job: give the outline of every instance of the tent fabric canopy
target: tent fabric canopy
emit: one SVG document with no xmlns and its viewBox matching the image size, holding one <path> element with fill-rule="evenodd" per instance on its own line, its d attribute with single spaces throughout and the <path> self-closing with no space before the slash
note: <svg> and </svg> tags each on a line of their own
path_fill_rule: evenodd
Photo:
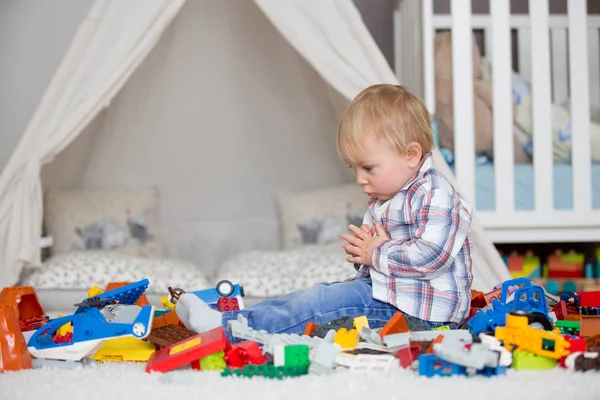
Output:
<svg viewBox="0 0 600 400">
<path fill-rule="evenodd" d="M 41 234 L 42 216 L 42 193 L 40 177 L 40 166 L 49 162 L 78 136 L 95 116 L 109 104 L 152 49 L 183 5 L 184 0 L 134 0 L 126 2 L 110 0 L 96 0 L 88 16 L 83 22 L 20 142 L 0 178 L 0 287 L 16 283 L 23 266 L 40 264 L 38 241 Z M 332 87 L 348 101 L 364 88 L 375 83 L 399 83 L 373 40 L 351 0 L 326 2 L 300 0 L 296 1 L 254 0 L 257 5 L 283 36 L 298 52 Z M 473 226 L 475 247 L 474 264 L 474 286 L 482 290 L 489 289 L 495 284 L 508 278 L 508 272 L 493 245 L 486 237 L 480 224 L 475 220 Z M 454 182 L 450 171 L 436 150 L 435 158 L 437 167 Z"/>
</svg>

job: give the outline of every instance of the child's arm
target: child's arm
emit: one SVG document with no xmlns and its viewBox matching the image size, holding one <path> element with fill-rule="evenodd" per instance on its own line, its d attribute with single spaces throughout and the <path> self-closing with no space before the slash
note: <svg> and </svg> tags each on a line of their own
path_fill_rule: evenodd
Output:
<svg viewBox="0 0 600 400">
<path fill-rule="evenodd" d="M 449 192 L 444 189 L 435 189 L 423 192 L 417 189 L 406 201 L 410 203 L 410 223 L 415 236 L 408 240 L 394 240 L 394 231 L 405 228 L 400 224 L 396 224 L 389 220 L 388 225 L 394 227 L 389 233 L 391 239 L 387 238 L 375 245 L 373 251 L 371 259 L 373 268 L 388 276 L 403 278 L 430 279 L 441 274 L 451 266 L 469 234 L 471 219 L 470 210 L 462 204 L 456 192 Z"/>
</svg>

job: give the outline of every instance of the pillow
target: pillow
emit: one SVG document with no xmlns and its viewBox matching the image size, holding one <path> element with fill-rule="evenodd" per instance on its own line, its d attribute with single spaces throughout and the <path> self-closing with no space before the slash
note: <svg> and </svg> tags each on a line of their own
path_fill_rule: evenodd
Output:
<svg viewBox="0 0 600 400">
<path fill-rule="evenodd" d="M 37 290 L 59 289 L 64 290 L 88 290 L 96 284 L 103 290 L 109 282 L 117 281 L 122 282 L 126 281 L 133 282 L 148 278 L 150 283 L 146 293 L 153 293 L 166 294 L 169 286 L 183 288 L 190 291 L 212 287 L 202 272 L 194 265 L 185 261 L 174 259 L 147 259 L 109 251 L 86 251 L 62 254 L 53 256 L 44 262 L 42 267 L 24 279 L 23 285 L 32 286 Z"/>
<path fill-rule="evenodd" d="M 278 297 L 296 290 L 311 287 L 319 283 L 341 281 L 357 275 L 353 265 L 346 261 L 346 254 L 339 243 L 324 245 L 310 245 L 297 249 L 281 251 L 254 251 L 237 254 L 223 264 L 217 273 L 216 280 L 226 279 L 243 286 L 246 296 L 262 298 Z"/>
<path fill-rule="evenodd" d="M 141 257 L 162 257 L 162 246 L 158 238 L 157 219 L 158 189 L 153 188 L 141 189 L 81 190 L 50 190 L 46 193 L 44 218 L 46 234 L 53 238 L 52 254 L 62 254 L 67 252 L 85 250 L 111 250 Z"/>
<path fill-rule="evenodd" d="M 357 184 L 347 184 L 338 186 L 294 193 L 290 192 L 282 192 L 277 195 L 277 203 L 279 211 L 281 242 L 283 249 L 290 249 L 310 244 L 324 244 L 341 241 L 340 234 L 348 231 L 348 224 L 361 225 L 366 211 L 369 199 L 361 190 Z"/>
</svg>

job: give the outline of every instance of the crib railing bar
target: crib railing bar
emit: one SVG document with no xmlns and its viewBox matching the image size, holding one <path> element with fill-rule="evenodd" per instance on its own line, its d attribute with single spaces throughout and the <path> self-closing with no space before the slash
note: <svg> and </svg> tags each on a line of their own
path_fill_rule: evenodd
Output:
<svg viewBox="0 0 600 400">
<path fill-rule="evenodd" d="M 433 29 L 448 29 L 452 24 L 452 15 L 438 14 L 432 16 L 432 23 Z M 473 29 L 483 29 L 491 25 L 491 16 L 484 14 L 478 14 L 471 17 L 471 25 Z M 568 18 L 564 15 L 553 15 L 548 17 L 548 26 L 550 29 L 559 28 L 568 28 Z M 530 28 L 530 17 L 526 15 L 512 15 L 510 21 L 511 28 Z M 600 27 L 600 16 L 593 15 L 595 16 L 588 16 L 588 27 Z"/>
<path fill-rule="evenodd" d="M 586 212 L 591 210 L 591 156 L 590 133 L 589 86 L 587 47 L 587 15 L 586 0 L 568 0 L 569 38 L 570 84 L 572 94 L 571 99 L 572 149 L 573 193 L 574 193 L 573 208 L 575 212 Z"/>
<path fill-rule="evenodd" d="M 518 59 L 518 63 L 519 73 L 529 81 L 531 81 L 531 56 L 532 56 L 530 48 L 531 48 L 531 37 L 529 28 L 519 28 L 517 31 Z"/>
<path fill-rule="evenodd" d="M 435 112 L 435 86 L 434 81 L 435 77 L 434 66 L 434 31 L 432 23 L 433 11 L 433 7 L 432 0 L 422 0 L 422 19 L 423 53 L 424 75 L 424 98 L 425 104 L 432 116 Z"/>
<path fill-rule="evenodd" d="M 529 5 L 531 24 L 531 74 L 533 105 L 532 104 L 533 128 L 534 199 L 536 211 L 542 213 L 553 210 L 553 182 L 552 137 L 551 104 L 550 69 L 549 28 L 549 13 L 547 1 L 529 0 Z"/>
<path fill-rule="evenodd" d="M 454 147 L 455 159 L 455 174 L 459 188 L 464 197 L 474 204 L 475 200 L 475 161 L 474 130 L 474 115 L 472 49 L 471 8 L 471 0 L 451 0 L 452 18 L 452 52 L 453 86 Z"/>
<path fill-rule="evenodd" d="M 551 34 L 552 80 L 552 99 L 554 103 L 559 103 L 568 99 L 568 61 L 566 56 L 567 54 L 567 30 L 563 28 L 557 28 L 555 29 L 551 29 Z"/>
<path fill-rule="evenodd" d="M 598 28 L 588 29 L 588 62 L 590 97 L 590 105 L 596 107 L 600 107 L 600 42 L 599 38 L 600 32 Z"/>
<path fill-rule="evenodd" d="M 497 212 L 501 214 L 509 214 L 513 212 L 515 203 L 514 192 L 514 175 L 513 136 L 512 132 L 513 122 L 513 116 L 511 92 L 512 66 L 511 53 L 510 5 L 509 0 L 495 0 L 490 3 L 490 11 L 493 16 L 491 30 L 491 51 L 489 51 L 495 61 L 492 70 L 493 96 L 494 167 L 495 181 L 495 207 Z"/>
<path fill-rule="evenodd" d="M 483 55 L 493 62 L 494 56 L 493 51 L 492 26 L 485 28 L 483 28 L 483 36 L 485 51 L 481 53 Z"/>
</svg>

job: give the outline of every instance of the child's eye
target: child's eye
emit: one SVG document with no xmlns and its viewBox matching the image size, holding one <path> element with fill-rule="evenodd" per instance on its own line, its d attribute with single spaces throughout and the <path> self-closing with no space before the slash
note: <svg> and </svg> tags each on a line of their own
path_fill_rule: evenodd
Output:
<svg viewBox="0 0 600 400">
<path fill-rule="evenodd" d="M 368 172 L 372 172 L 372 171 L 374 167 L 372 166 L 363 166 L 363 169 Z"/>
</svg>

